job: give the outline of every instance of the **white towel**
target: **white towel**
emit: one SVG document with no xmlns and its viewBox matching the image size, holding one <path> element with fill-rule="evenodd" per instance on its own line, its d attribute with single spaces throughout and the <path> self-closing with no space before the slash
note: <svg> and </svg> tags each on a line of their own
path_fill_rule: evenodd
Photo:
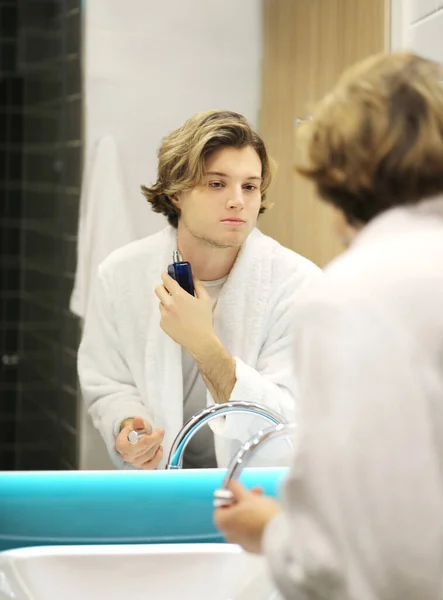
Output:
<svg viewBox="0 0 443 600">
<path fill-rule="evenodd" d="M 126 204 L 128 198 L 125 187 L 122 170 L 115 141 L 112 136 L 107 135 L 100 138 L 95 146 L 86 166 L 81 198 L 78 234 L 77 267 L 74 289 L 71 297 L 70 308 L 73 313 L 82 318 L 85 316 L 92 284 L 95 278 L 98 265 L 114 250 L 135 240 L 136 236 L 129 208 Z"/>
</svg>

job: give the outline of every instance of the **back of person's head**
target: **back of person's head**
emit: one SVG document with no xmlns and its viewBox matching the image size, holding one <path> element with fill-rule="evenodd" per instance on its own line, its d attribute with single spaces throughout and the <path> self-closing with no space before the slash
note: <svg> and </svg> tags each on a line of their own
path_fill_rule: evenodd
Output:
<svg viewBox="0 0 443 600">
<path fill-rule="evenodd" d="M 266 200 L 266 193 L 272 181 L 272 165 L 263 140 L 252 128 L 244 116 L 234 112 L 214 110 L 198 113 L 189 119 L 180 127 L 164 138 L 158 152 L 158 173 L 156 183 L 151 187 L 142 186 L 142 191 L 154 211 L 165 215 L 172 226 L 177 227 L 181 210 L 169 199 L 176 194 L 190 190 L 203 183 L 205 172 L 205 163 L 210 155 L 223 148 L 229 147 L 242 148 L 250 146 L 257 152 L 262 165 L 261 202 L 260 213 L 264 213 L 269 206 Z"/>
<path fill-rule="evenodd" d="M 297 166 L 299 172 L 314 182 L 321 197 L 341 210 L 351 225 L 365 224 L 377 215 L 394 206 L 414 204 L 443 192 L 443 66 L 412 54 L 401 53 L 371 57 L 346 71 L 330 94 L 316 107 L 311 120 L 303 124 L 299 130 L 301 149 L 307 153 Z"/>
</svg>

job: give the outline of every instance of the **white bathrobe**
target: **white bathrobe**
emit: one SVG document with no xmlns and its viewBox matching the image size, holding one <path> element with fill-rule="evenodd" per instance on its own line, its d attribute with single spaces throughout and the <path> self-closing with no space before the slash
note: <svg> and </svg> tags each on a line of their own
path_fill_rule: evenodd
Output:
<svg viewBox="0 0 443 600">
<path fill-rule="evenodd" d="M 83 338 L 78 355 L 78 368 L 82 393 L 95 425 L 102 434 L 115 465 L 121 467 L 125 466 L 114 447 L 121 422 L 128 417 L 141 416 L 153 426 L 165 428 L 164 455 L 160 468 L 164 467 L 173 441 L 183 424 L 183 382 L 180 346 L 161 330 L 158 303 L 154 290 L 171 259 L 176 245 L 176 230 L 169 226 L 159 233 L 131 244 L 111 254 L 100 266 L 91 304 L 87 314 Z M 261 403 L 281 413 L 291 422 L 296 418 L 296 384 L 293 374 L 292 345 L 293 303 L 322 273 L 314 264 L 254 229 L 248 237 L 222 290 L 214 312 L 214 329 L 229 352 L 235 357 L 237 380 L 230 399 Z M 211 423 L 215 436 L 215 447 L 218 466 L 227 466 L 239 441 L 244 441 L 266 423 L 260 418 L 234 414 Z M 208 391 L 207 404 L 215 403 Z"/>
<path fill-rule="evenodd" d="M 295 600 L 441 600 L 443 596 L 443 199 L 436 199 L 412 208 L 396 208 L 376 218 L 361 232 L 349 250 L 329 266 L 321 283 L 296 310 L 295 361 L 300 387 L 303 438 L 300 452 L 285 486 L 285 513 L 273 520 L 265 531 L 264 548 L 270 559 L 275 578 L 285 598 Z"/>
</svg>

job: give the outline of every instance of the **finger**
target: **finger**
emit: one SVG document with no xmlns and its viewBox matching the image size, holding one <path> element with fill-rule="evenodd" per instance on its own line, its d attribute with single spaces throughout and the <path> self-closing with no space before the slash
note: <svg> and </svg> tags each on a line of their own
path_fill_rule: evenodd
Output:
<svg viewBox="0 0 443 600">
<path fill-rule="evenodd" d="M 154 442 L 152 440 L 144 441 L 144 437 L 150 438 L 152 436 L 144 436 L 140 441 L 135 444 L 128 444 L 129 447 L 123 447 L 119 450 L 118 450 L 123 460 L 134 466 L 139 467 L 144 462 L 153 458 L 158 448 L 161 444 L 163 440 L 163 436 Z"/>
<path fill-rule="evenodd" d="M 163 457 L 163 448 L 161 445 L 157 450 L 155 456 L 150 460 L 141 465 L 141 469 L 146 470 L 152 470 L 157 468 L 161 461 Z"/>
<path fill-rule="evenodd" d="M 130 458 L 133 465 L 138 466 L 147 460 L 150 460 L 155 454 L 159 446 L 157 445 L 146 448 L 140 448 L 137 452 L 132 454 Z"/>
<path fill-rule="evenodd" d="M 237 481 L 231 480 L 229 484 L 228 488 L 233 494 L 234 500 L 238 502 L 243 499 L 245 499 L 249 497 L 251 493 L 247 488 Z"/>
<path fill-rule="evenodd" d="M 214 510 L 213 515 L 213 520 L 214 524 L 219 531 L 224 532 L 224 526 L 226 519 L 226 514 L 228 511 L 221 508 L 218 508 Z"/>
<path fill-rule="evenodd" d="M 155 446 L 144 452 L 140 454 L 136 457 L 132 457 L 130 461 L 133 466 L 137 468 L 142 468 L 142 465 L 152 460 L 155 456 L 158 450 L 159 446 Z"/>
<path fill-rule="evenodd" d="M 136 431 L 146 429 L 150 434 L 152 430 L 149 424 L 141 417 L 135 417 L 133 420 L 132 425 L 132 429 Z"/>
<path fill-rule="evenodd" d="M 116 439 L 115 445 L 115 449 L 121 454 L 125 454 L 129 451 L 130 447 L 127 437 L 131 430 L 132 432 L 132 427 L 125 426 L 118 435 Z"/>
<path fill-rule="evenodd" d="M 169 305 L 171 302 L 171 297 L 168 291 L 165 287 L 164 285 L 157 285 L 154 290 L 156 295 L 159 299 L 161 304 L 165 306 Z"/>
<path fill-rule="evenodd" d="M 155 451 L 163 442 L 165 432 L 164 430 L 158 429 L 151 434 L 142 436 L 136 444 L 132 446 L 133 450 L 132 455 L 135 460 L 143 456 L 148 452 L 152 452 L 153 455 Z"/>
<path fill-rule="evenodd" d="M 164 429 L 156 429 L 150 434 L 144 435 L 140 438 L 138 443 L 136 445 L 137 449 L 141 448 L 145 450 L 151 448 L 151 447 L 160 445 L 163 441 L 165 433 Z"/>
<path fill-rule="evenodd" d="M 162 442 L 162 438 L 160 438 L 154 442 L 151 440 L 145 441 L 145 443 L 138 446 L 135 453 L 133 453 L 132 458 L 132 462 L 138 464 L 135 466 L 139 466 L 145 462 L 152 459 Z"/>
<path fill-rule="evenodd" d="M 152 431 L 151 425 L 141 417 L 134 417 L 130 426 L 123 428 L 116 440 L 115 446 L 117 451 L 126 455 L 133 457 L 138 454 L 137 446 L 139 442 L 135 444 L 131 444 L 128 439 L 128 434 L 132 431 L 140 431 L 145 430 L 149 436 Z M 139 438 L 143 440 L 143 437 Z"/>
<path fill-rule="evenodd" d="M 162 281 L 166 289 L 172 296 L 178 293 L 182 293 L 182 289 L 180 285 L 167 273 L 163 272 L 161 276 Z"/>
<path fill-rule="evenodd" d="M 232 532 L 235 528 L 236 524 L 238 520 L 238 506 L 234 504 L 215 509 L 213 515 L 213 519 L 214 523 L 218 530 L 222 532 L 224 536 L 227 536 L 228 532 Z"/>
<path fill-rule="evenodd" d="M 145 469 L 156 457 L 158 453 L 161 446 L 155 448 L 136 459 L 133 460 L 131 464 L 135 467 L 139 469 Z"/>
<path fill-rule="evenodd" d="M 145 451 L 151 447 L 160 445 L 163 441 L 165 433 L 163 429 L 156 429 L 150 434 L 146 434 L 140 437 L 138 442 L 133 446 L 137 449 L 137 453 L 140 449 L 144 449 Z"/>
<path fill-rule="evenodd" d="M 160 302 L 159 305 L 159 309 L 161 317 L 160 322 L 162 327 L 163 320 L 166 315 L 166 309 L 164 305 Z"/>
<path fill-rule="evenodd" d="M 209 295 L 204 285 L 199 279 L 195 278 L 193 280 L 195 293 L 198 299 L 205 299 L 209 298 Z"/>
<path fill-rule="evenodd" d="M 142 435 L 136 443 L 132 444 L 128 441 L 127 437 L 132 428 L 127 427 L 120 433 L 116 441 L 115 448 L 123 457 L 124 454 L 124 461 L 131 462 L 143 455 L 153 447 L 158 447 L 163 441 L 165 433 L 164 429 L 158 429 L 153 432 L 154 433 Z M 146 421 L 142 420 L 142 427 L 147 429 L 148 431 L 151 429 L 150 425 Z"/>
</svg>

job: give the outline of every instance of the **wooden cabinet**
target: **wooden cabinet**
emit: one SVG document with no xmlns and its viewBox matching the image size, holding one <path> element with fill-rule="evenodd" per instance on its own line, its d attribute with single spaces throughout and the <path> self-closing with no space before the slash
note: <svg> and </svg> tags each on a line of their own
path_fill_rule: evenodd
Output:
<svg viewBox="0 0 443 600">
<path fill-rule="evenodd" d="M 386 32 L 388 28 L 387 7 L 389 0 L 264 0 L 263 29 L 262 104 L 260 120 L 260 129 L 272 156 L 278 163 L 277 179 L 268 196 L 275 204 L 272 210 L 260 218 L 260 229 L 285 245 L 323 266 L 342 250 L 333 232 L 330 209 L 316 198 L 313 186 L 294 173 L 295 151 L 295 121 L 308 115 L 313 105 L 327 93 L 344 69 L 367 56 L 384 50 L 386 46 Z"/>
</svg>

